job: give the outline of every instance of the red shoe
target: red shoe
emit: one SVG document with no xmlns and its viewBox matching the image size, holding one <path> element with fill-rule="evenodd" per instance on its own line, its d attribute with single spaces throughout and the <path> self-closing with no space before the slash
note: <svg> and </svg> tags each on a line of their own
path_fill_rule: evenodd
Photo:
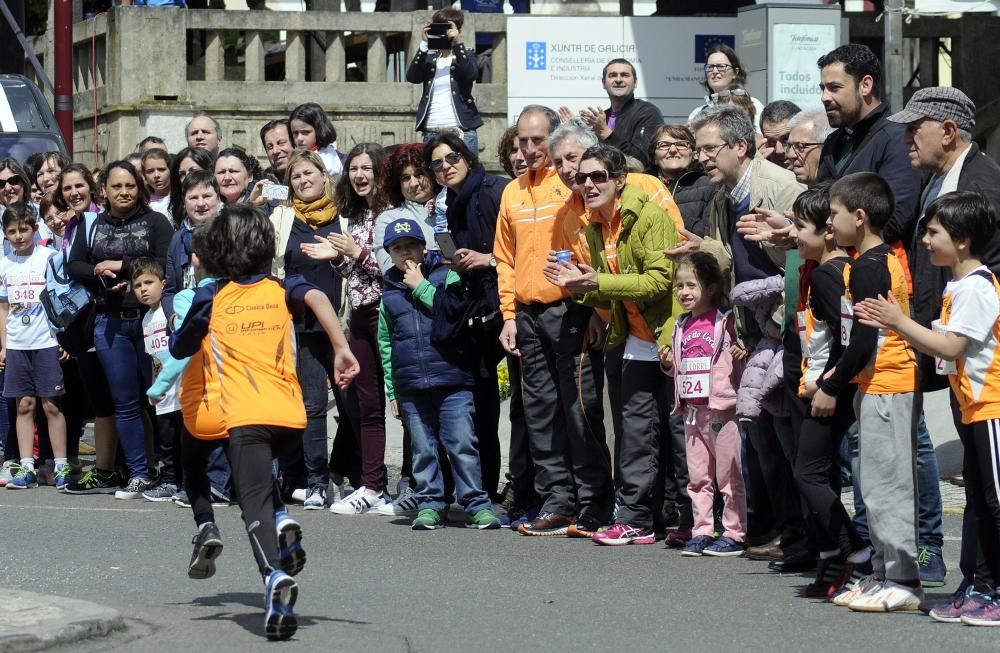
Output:
<svg viewBox="0 0 1000 653">
<path fill-rule="evenodd" d="M 665 540 L 666 546 L 670 548 L 683 548 L 692 539 L 692 528 L 680 528 L 667 534 Z"/>
</svg>

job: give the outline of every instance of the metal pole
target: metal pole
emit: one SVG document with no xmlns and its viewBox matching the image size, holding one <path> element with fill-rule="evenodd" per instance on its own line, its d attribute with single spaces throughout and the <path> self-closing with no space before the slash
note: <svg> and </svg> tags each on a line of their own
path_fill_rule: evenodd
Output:
<svg viewBox="0 0 1000 653">
<path fill-rule="evenodd" d="M 55 80 L 54 103 L 55 117 L 63 136 L 70 157 L 73 157 L 73 82 L 72 63 L 73 45 L 72 26 L 73 4 L 72 0 L 54 0 L 54 74 Z"/>
<path fill-rule="evenodd" d="M 901 110 L 904 104 L 903 99 L 903 87 L 907 79 L 904 66 L 903 45 L 903 16 L 904 0 L 886 0 L 884 17 L 885 51 L 885 83 L 884 96 L 893 110 Z"/>
</svg>

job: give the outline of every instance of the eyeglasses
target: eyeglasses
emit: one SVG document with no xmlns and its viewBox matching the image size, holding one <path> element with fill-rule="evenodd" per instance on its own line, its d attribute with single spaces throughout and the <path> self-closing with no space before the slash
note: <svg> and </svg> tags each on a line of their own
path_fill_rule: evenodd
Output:
<svg viewBox="0 0 1000 653">
<path fill-rule="evenodd" d="M 9 178 L 0 180 L 0 189 L 8 185 L 17 186 L 21 186 L 21 182 L 18 178 L 14 177 Z"/>
<path fill-rule="evenodd" d="M 704 69 L 707 72 L 723 72 L 734 67 L 730 64 L 705 64 Z"/>
<path fill-rule="evenodd" d="M 600 184 L 607 183 L 611 177 L 607 170 L 596 170 L 589 173 L 577 172 L 574 178 L 576 185 L 583 186 L 589 178 L 595 184 Z"/>
<path fill-rule="evenodd" d="M 451 166 L 456 166 L 459 162 L 463 160 L 462 156 L 458 153 L 452 152 L 443 157 L 443 159 L 435 159 L 430 162 L 430 167 L 433 172 L 440 172 L 444 167 L 444 163 L 446 162 Z"/>
<path fill-rule="evenodd" d="M 703 153 L 708 159 L 715 159 L 722 148 L 731 147 L 729 144 L 723 143 L 724 144 L 711 145 L 695 148 L 693 151 L 694 156 L 699 159 Z"/>
<path fill-rule="evenodd" d="M 744 89 L 738 88 L 719 91 L 711 94 L 712 101 L 717 101 L 722 98 L 734 96 L 746 96 L 750 94 Z"/>
<path fill-rule="evenodd" d="M 807 142 L 788 142 L 787 145 L 789 149 L 797 154 L 801 155 L 814 148 L 823 145 L 823 143 Z"/>
<path fill-rule="evenodd" d="M 683 152 L 692 148 L 689 143 L 681 141 L 660 141 L 655 144 L 655 150 L 660 150 L 669 151 L 670 149 L 674 149 L 679 152 Z"/>
</svg>

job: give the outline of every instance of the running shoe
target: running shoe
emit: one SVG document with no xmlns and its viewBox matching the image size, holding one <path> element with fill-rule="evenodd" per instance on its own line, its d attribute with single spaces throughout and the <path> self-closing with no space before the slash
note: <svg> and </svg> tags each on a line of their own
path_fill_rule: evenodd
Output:
<svg viewBox="0 0 1000 653">
<path fill-rule="evenodd" d="M 567 532 L 567 537 L 591 539 L 603 530 L 604 527 L 599 520 L 589 515 L 582 515 L 577 518 L 575 522 L 568 527 Z"/>
<path fill-rule="evenodd" d="M 838 593 L 846 584 L 850 577 L 853 567 L 841 554 L 826 558 L 821 558 L 818 562 L 816 577 L 813 582 L 803 588 L 802 595 L 808 598 L 821 598 L 825 599 Z"/>
<path fill-rule="evenodd" d="M 445 520 L 443 516 L 439 511 L 428 508 L 420 510 L 411 525 L 412 530 L 435 530 L 445 527 Z"/>
<path fill-rule="evenodd" d="M 671 548 L 683 548 L 691 540 L 693 536 L 691 528 L 679 528 L 666 534 L 665 546 Z"/>
<path fill-rule="evenodd" d="M 961 584 L 948 601 L 935 606 L 928 613 L 931 618 L 937 621 L 947 623 L 960 623 L 962 615 L 980 607 L 990 599 L 989 595 L 975 591 L 974 585 L 964 578 Z"/>
<path fill-rule="evenodd" d="M 78 481 L 74 482 L 69 482 L 65 490 L 66 494 L 113 494 L 120 488 L 120 481 L 118 476 L 115 472 L 100 470 L 95 467 L 82 475 Z"/>
<path fill-rule="evenodd" d="M 703 549 L 703 555 L 714 557 L 724 557 L 739 556 L 743 554 L 746 548 L 745 543 L 736 541 L 726 536 L 722 536 Z"/>
<path fill-rule="evenodd" d="M 333 514 L 350 515 L 355 515 L 369 513 L 377 514 L 377 508 L 387 503 L 384 495 L 378 492 L 378 494 L 368 490 L 365 486 L 362 486 L 343 499 L 335 502 L 331 505 L 330 510 Z"/>
<path fill-rule="evenodd" d="M 19 464 L 15 463 L 11 468 L 13 472 L 13 479 L 6 485 L 6 489 L 15 490 L 34 488 L 38 488 L 38 481 L 35 469 L 29 469 Z"/>
<path fill-rule="evenodd" d="M 322 488 L 311 488 L 303 502 L 304 510 L 323 510 L 326 506 L 326 491 Z"/>
<path fill-rule="evenodd" d="M 986 597 L 982 604 L 963 613 L 960 619 L 962 623 L 974 626 L 1000 626 L 1000 593 L 994 592 L 992 596 Z"/>
<path fill-rule="evenodd" d="M 290 576 L 295 576 L 303 569 L 306 562 L 306 554 L 302 545 L 302 531 L 301 526 L 285 509 L 274 512 L 274 518 L 278 544 L 281 569 Z"/>
<path fill-rule="evenodd" d="M 55 488 L 56 486 L 57 491 L 64 492 L 70 480 L 71 468 L 69 463 L 56 467 L 53 477 Z"/>
<path fill-rule="evenodd" d="M 16 463 L 12 460 L 5 460 L 0 468 L 0 487 L 5 487 L 13 478 L 13 467 Z"/>
<path fill-rule="evenodd" d="M 148 479 L 140 477 L 132 477 L 124 488 L 120 489 L 115 492 L 115 498 L 121 500 L 129 500 L 141 498 L 143 493 L 154 488 L 153 482 Z"/>
<path fill-rule="evenodd" d="M 533 520 L 521 524 L 518 528 L 518 532 L 527 536 L 558 536 L 567 535 L 568 527 L 574 522 L 573 518 L 549 512 L 541 514 Z"/>
<path fill-rule="evenodd" d="M 620 523 L 616 523 L 601 531 L 594 534 L 591 539 L 596 544 L 611 546 L 621 546 L 631 544 L 641 545 L 646 544 L 653 544 L 655 541 L 655 535 L 652 530 L 634 527 L 628 524 Z"/>
<path fill-rule="evenodd" d="M 265 632 L 268 640 L 286 640 L 292 637 L 297 630 L 297 621 L 293 611 L 297 598 L 298 588 L 295 580 L 282 570 L 274 570 L 269 575 L 266 581 L 265 602 L 266 609 L 265 620 Z"/>
<path fill-rule="evenodd" d="M 858 597 L 848 604 L 849 610 L 863 612 L 879 612 L 912 611 L 919 610 L 923 597 L 923 590 L 919 587 L 911 587 L 886 580 L 879 590 Z"/>
<path fill-rule="evenodd" d="M 857 579 L 853 579 L 839 592 L 832 596 L 831 601 L 834 605 L 845 607 L 849 606 L 852 602 L 862 597 L 879 591 L 882 587 L 883 581 L 876 578 L 872 573 Z"/>
<path fill-rule="evenodd" d="M 918 554 L 918 563 L 919 577 L 922 587 L 931 587 L 933 588 L 945 586 L 947 569 L 942 556 L 938 553 L 934 553 L 924 547 L 920 547 Z"/>
<path fill-rule="evenodd" d="M 164 483 L 152 489 L 142 493 L 143 499 L 153 502 L 171 502 L 178 490 L 177 486 L 172 483 Z"/>
<path fill-rule="evenodd" d="M 487 508 L 479 511 L 466 519 L 467 526 L 481 530 L 500 529 L 500 520 L 496 515 L 492 509 Z"/>
<path fill-rule="evenodd" d="M 407 484 L 392 502 L 383 504 L 379 506 L 375 509 L 375 513 L 386 516 L 396 516 L 415 517 L 418 511 L 418 504 L 416 494 Z"/>
<path fill-rule="evenodd" d="M 221 555 L 223 548 L 223 543 L 217 526 L 211 521 L 200 526 L 198 531 L 192 540 L 193 550 L 188 569 L 188 577 L 194 579 L 206 579 L 212 577 L 216 572 L 215 559 Z"/>
<path fill-rule="evenodd" d="M 502 528 L 509 528 L 516 531 L 520 526 L 533 520 L 538 516 L 540 509 L 540 505 L 534 504 L 526 507 L 522 506 L 515 506 L 506 513 L 500 516 Z"/>
</svg>

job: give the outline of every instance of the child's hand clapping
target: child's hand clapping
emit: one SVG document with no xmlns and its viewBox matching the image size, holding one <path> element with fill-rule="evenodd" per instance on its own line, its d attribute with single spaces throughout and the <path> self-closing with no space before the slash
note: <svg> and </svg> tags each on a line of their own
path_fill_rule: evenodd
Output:
<svg viewBox="0 0 1000 653">
<path fill-rule="evenodd" d="M 407 287 L 412 290 L 416 288 L 424 278 L 419 264 L 413 261 L 406 261 L 406 271 L 405 269 L 403 280 Z"/>
<path fill-rule="evenodd" d="M 868 298 L 854 305 L 855 313 L 860 323 L 865 325 L 879 328 L 896 329 L 905 317 L 900 307 L 895 301 L 888 300 L 880 294 L 877 298 Z"/>
</svg>

